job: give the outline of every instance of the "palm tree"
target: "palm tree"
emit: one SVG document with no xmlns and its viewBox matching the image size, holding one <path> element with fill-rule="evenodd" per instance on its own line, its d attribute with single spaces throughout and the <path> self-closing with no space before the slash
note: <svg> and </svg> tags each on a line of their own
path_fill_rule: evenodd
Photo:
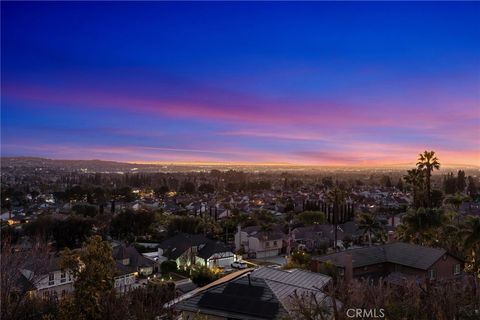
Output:
<svg viewBox="0 0 480 320">
<path fill-rule="evenodd" d="M 467 216 L 460 231 L 460 235 L 462 236 L 463 244 L 466 251 L 472 251 L 474 250 L 480 253 L 480 216 Z"/>
<path fill-rule="evenodd" d="M 438 209 L 419 208 L 418 210 L 410 209 L 402 218 L 402 224 L 396 229 L 400 239 L 418 244 L 425 245 L 437 246 L 441 236 L 438 231 L 440 227 L 448 225 L 450 221 L 444 210 Z"/>
<path fill-rule="evenodd" d="M 407 175 L 404 176 L 404 181 L 412 187 L 413 197 L 413 201 L 414 207 L 418 207 L 420 201 L 418 201 L 418 195 L 419 197 L 418 191 L 423 188 L 424 180 L 424 178 L 423 171 L 419 169 L 412 169 L 407 171 Z"/>
<path fill-rule="evenodd" d="M 369 246 L 373 245 L 372 244 L 372 234 L 378 234 L 382 229 L 381 225 L 374 215 L 366 213 L 364 213 L 359 216 L 357 223 L 358 223 L 359 230 L 360 229 L 364 230 L 364 234 L 368 234 L 369 242 Z"/>
<path fill-rule="evenodd" d="M 466 269 L 472 271 L 476 274 L 475 278 L 477 282 L 480 275 L 480 217 L 476 216 L 468 216 L 459 232 L 462 239 L 465 252 L 468 258 L 468 261 L 466 265 Z"/>
<path fill-rule="evenodd" d="M 427 151 L 425 150 L 423 154 L 419 154 L 418 162 L 417 163 L 417 168 L 425 172 L 426 180 L 427 197 L 426 198 L 428 207 L 431 207 L 431 175 L 434 169 L 440 169 L 440 164 L 439 160 L 435 155 L 435 151 Z"/>
<path fill-rule="evenodd" d="M 338 226 L 338 220 L 339 222 L 338 216 L 340 213 L 340 205 L 344 203 L 345 202 L 345 198 L 346 196 L 344 191 L 337 185 L 335 185 L 332 189 L 327 192 L 326 198 L 329 202 L 333 203 L 333 214 L 334 236 L 334 241 L 335 241 L 334 245 L 335 251 L 337 251 L 338 231 L 337 224 Z"/>
</svg>

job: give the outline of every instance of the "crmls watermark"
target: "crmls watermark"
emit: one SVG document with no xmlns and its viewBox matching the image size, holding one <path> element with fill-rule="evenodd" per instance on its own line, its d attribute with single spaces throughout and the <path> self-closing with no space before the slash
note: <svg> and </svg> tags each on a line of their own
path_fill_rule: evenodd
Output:
<svg viewBox="0 0 480 320">
<path fill-rule="evenodd" d="M 367 319 L 385 318 L 385 310 L 381 308 L 382 309 L 370 309 L 352 308 L 346 310 L 346 315 L 348 318 Z"/>
</svg>

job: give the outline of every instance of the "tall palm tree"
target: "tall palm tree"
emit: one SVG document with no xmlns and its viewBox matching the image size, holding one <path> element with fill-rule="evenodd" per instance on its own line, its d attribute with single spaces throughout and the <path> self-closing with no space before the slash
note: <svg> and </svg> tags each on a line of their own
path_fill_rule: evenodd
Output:
<svg viewBox="0 0 480 320">
<path fill-rule="evenodd" d="M 328 201 L 333 204 L 333 214 L 334 236 L 334 245 L 335 251 L 337 251 L 338 233 L 338 227 L 337 229 L 338 224 L 340 211 L 340 207 L 345 201 L 346 195 L 344 191 L 337 185 L 335 185 L 331 190 L 330 189 L 326 195 L 327 202 Z"/>
<path fill-rule="evenodd" d="M 372 234 L 378 234 L 382 229 L 381 225 L 374 215 L 366 213 L 362 213 L 359 217 L 357 222 L 358 224 L 359 229 L 364 230 L 364 234 L 368 234 L 369 242 L 369 246 L 373 245 L 372 244 Z"/>
<path fill-rule="evenodd" d="M 419 154 L 419 156 L 417 164 L 417 168 L 425 172 L 427 197 L 426 198 L 428 207 L 431 207 L 431 175 L 434 169 L 439 170 L 440 168 L 440 164 L 439 160 L 435 155 L 435 151 L 427 151 L 425 150 L 423 154 Z"/>
<path fill-rule="evenodd" d="M 404 176 L 404 181 L 412 187 L 413 197 L 413 201 L 414 207 L 418 207 L 420 203 L 420 201 L 418 201 L 419 192 L 423 187 L 424 182 L 424 178 L 423 171 L 415 168 L 407 171 L 407 175 Z"/>
</svg>

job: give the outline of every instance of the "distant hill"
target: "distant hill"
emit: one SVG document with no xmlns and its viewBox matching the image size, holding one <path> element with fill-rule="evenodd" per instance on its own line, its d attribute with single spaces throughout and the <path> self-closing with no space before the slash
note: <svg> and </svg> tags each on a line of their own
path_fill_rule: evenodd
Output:
<svg viewBox="0 0 480 320">
<path fill-rule="evenodd" d="M 226 170 L 230 169 L 241 170 L 257 170 L 266 171 L 270 170 L 281 171 L 297 170 L 346 171 L 354 170 L 369 171 L 373 170 L 402 171 L 414 167 L 414 164 L 396 164 L 374 167 L 314 166 L 308 166 L 288 164 L 266 164 L 246 163 L 242 164 L 216 163 L 209 163 L 207 164 L 197 163 L 130 163 L 101 160 L 69 160 L 51 159 L 35 157 L 1 157 L 0 159 L 2 168 L 41 168 L 58 169 L 68 171 L 84 170 L 92 172 L 110 172 L 147 171 L 151 172 L 168 171 L 184 171 L 217 169 Z M 466 169 L 479 170 L 480 166 L 468 165 L 453 165 L 445 164 L 441 166 L 443 170 Z"/>
<path fill-rule="evenodd" d="M 9 167 L 40 168 L 67 168 L 71 170 L 75 170 L 86 169 L 90 171 L 116 171 L 131 170 L 140 166 L 151 167 L 151 165 L 141 165 L 128 163 L 124 163 L 112 161 L 96 160 L 60 160 L 32 157 L 1 157 L 1 168 Z"/>
</svg>

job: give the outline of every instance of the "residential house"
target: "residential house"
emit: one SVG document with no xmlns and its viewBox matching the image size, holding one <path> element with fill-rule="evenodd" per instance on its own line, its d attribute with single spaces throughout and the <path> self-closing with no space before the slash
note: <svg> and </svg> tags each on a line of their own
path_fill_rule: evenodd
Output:
<svg viewBox="0 0 480 320">
<path fill-rule="evenodd" d="M 250 257 L 255 258 L 265 258 L 279 255 L 284 247 L 284 242 L 287 238 L 285 234 L 278 227 L 274 227 L 273 230 L 269 231 L 262 230 L 261 226 L 251 226 L 242 229 L 239 227 L 235 235 L 235 245 L 237 251 L 242 250 Z"/>
<path fill-rule="evenodd" d="M 335 226 L 331 224 L 316 224 L 305 227 L 298 227 L 292 230 L 292 240 L 298 245 L 304 245 L 307 251 L 312 251 L 318 248 L 321 244 L 323 242 L 327 243 L 328 247 L 334 247 L 335 239 Z M 351 221 L 337 225 L 337 246 L 348 234 L 354 242 L 361 237 L 361 232 L 355 222 Z"/>
<path fill-rule="evenodd" d="M 145 257 L 139 253 L 133 245 L 121 244 L 113 247 L 113 257 L 115 261 L 116 271 L 114 282 L 114 288 L 118 291 L 122 292 L 129 291 L 135 284 L 137 277 L 142 276 L 149 276 L 154 272 L 155 262 Z"/>
<path fill-rule="evenodd" d="M 28 288 L 28 291 L 33 292 L 42 297 L 54 297 L 61 298 L 67 293 L 74 291 L 73 284 L 74 280 L 71 273 L 63 270 L 60 268 L 59 257 L 51 256 L 45 268 L 40 268 L 42 271 L 36 274 L 33 268 L 26 267 L 25 269 L 21 269 L 20 271 L 23 277 L 21 279 L 24 288 Z"/>
<path fill-rule="evenodd" d="M 231 248 L 222 242 L 209 239 L 202 235 L 179 233 L 178 234 L 161 242 L 159 246 L 159 255 L 163 256 L 170 260 L 174 260 L 177 262 L 177 266 L 187 266 L 195 264 L 204 265 L 211 268 L 214 267 L 226 267 L 231 265 L 236 259 L 236 255 L 232 252 Z"/>
<path fill-rule="evenodd" d="M 411 278 L 418 280 L 431 280 L 429 281 L 454 279 L 462 275 L 463 265 L 463 261 L 456 257 L 447 253 L 445 249 L 427 247 L 401 242 L 396 242 L 387 244 L 349 250 L 316 257 L 312 258 L 311 270 L 317 272 L 321 270 L 321 265 L 328 261 L 337 267 L 341 276 L 344 276 L 347 281 L 352 278 L 369 278 L 376 279 L 381 277 L 404 278 L 404 279 Z"/>
</svg>

